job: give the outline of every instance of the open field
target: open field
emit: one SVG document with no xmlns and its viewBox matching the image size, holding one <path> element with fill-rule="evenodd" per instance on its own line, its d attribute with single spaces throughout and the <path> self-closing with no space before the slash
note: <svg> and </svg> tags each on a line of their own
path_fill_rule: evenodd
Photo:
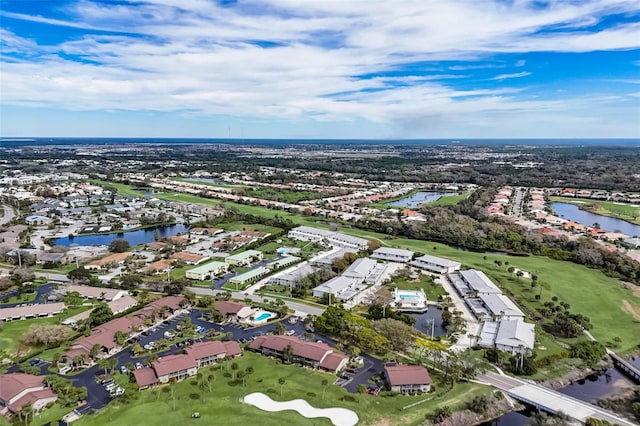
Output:
<svg viewBox="0 0 640 426">
<path fill-rule="evenodd" d="M 243 187 L 240 185 L 234 185 L 225 183 L 213 182 L 204 180 L 200 180 L 196 178 L 191 179 L 187 179 L 182 177 L 173 177 L 169 180 L 180 182 L 185 182 L 192 183 L 209 186 L 221 188 L 238 188 Z"/>
<path fill-rule="evenodd" d="M 447 196 L 443 196 L 437 200 L 428 204 L 431 206 L 435 206 L 454 205 L 465 199 L 469 196 L 469 193 L 460 193 L 462 194 Z"/>
<path fill-rule="evenodd" d="M 68 309 L 59 315 L 53 317 L 32 319 L 8 321 L 4 322 L 0 331 L 0 351 L 4 351 L 12 355 L 18 347 L 21 338 L 31 326 L 37 326 L 58 324 L 63 320 L 91 308 L 87 306 L 75 308 Z"/>
<path fill-rule="evenodd" d="M 93 180 L 88 181 L 95 185 L 103 186 L 108 186 L 112 187 L 116 189 L 119 195 L 128 196 L 142 196 L 145 191 L 135 189 L 132 186 L 114 182 L 93 179 Z"/>
<path fill-rule="evenodd" d="M 245 196 L 295 204 L 304 200 L 309 200 L 317 198 L 321 195 L 319 192 L 308 190 L 300 190 L 300 191 L 285 189 L 259 186 L 252 188 L 246 187 L 242 190 Z"/>
<path fill-rule="evenodd" d="M 617 218 L 636 224 L 640 225 L 640 207 L 630 205 L 630 204 L 617 203 L 609 201 L 605 201 L 581 198 L 559 197 L 550 197 L 551 202 L 563 202 L 577 205 L 580 208 L 599 215 Z"/>
<path fill-rule="evenodd" d="M 225 223 L 217 224 L 216 227 L 224 229 L 230 231 L 256 231 L 274 234 L 279 232 L 283 232 L 281 228 L 259 224 L 251 224 L 243 223 L 237 222 L 239 223 Z"/>
<path fill-rule="evenodd" d="M 456 406 L 487 390 L 487 388 L 474 384 L 461 384 L 444 397 L 401 411 L 401 407 L 436 395 L 384 397 L 354 394 L 355 401 L 339 400 L 348 394 L 343 388 L 331 385 L 334 376 L 296 366 L 284 365 L 277 361 L 247 352 L 243 357 L 235 361 L 239 366 L 238 371 L 243 371 L 250 365 L 255 371 L 246 378 L 246 386 L 233 383 L 229 361 L 225 363 L 228 370 L 212 371 L 210 366 L 200 370 L 205 378 L 212 373 L 215 378 L 211 393 L 207 387 L 203 390 L 199 389 L 196 377 L 174 384 L 175 400 L 175 410 L 170 392 L 166 392 L 161 388 L 142 391 L 133 397 L 137 400 L 125 405 L 114 402 L 97 414 L 86 416 L 77 421 L 77 425 L 134 424 L 182 425 L 186 422 L 199 421 L 205 424 L 246 425 L 248 420 L 258 421 L 262 425 L 302 424 L 331 425 L 328 419 L 305 419 L 295 412 L 289 411 L 268 413 L 241 402 L 242 397 L 253 392 L 263 392 L 275 400 L 282 401 L 301 398 L 318 408 L 340 407 L 350 409 L 358 413 L 361 425 L 380 423 L 386 417 L 391 424 L 416 425 L 424 421 L 425 414 L 442 405 Z M 323 398 L 322 379 L 330 381 Z M 198 420 L 192 420 L 190 415 L 198 411 L 202 417 Z M 285 384 L 281 387 L 278 383 L 279 378 L 285 378 Z"/>
</svg>

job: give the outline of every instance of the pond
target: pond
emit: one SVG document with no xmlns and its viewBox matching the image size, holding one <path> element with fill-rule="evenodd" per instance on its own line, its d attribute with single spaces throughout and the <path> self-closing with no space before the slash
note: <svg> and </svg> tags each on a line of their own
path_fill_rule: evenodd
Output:
<svg viewBox="0 0 640 426">
<path fill-rule="evenodd" d="M 415 208 L 422 204 L 428 203 L 436 201 L 442 197 L 447 196 L 456 196 L 459 194 L 454 192 L 453 193 L 447 192 L 448 193 L 432 192 L 421 192 L 416 193 L 412 195 L 390 203 L 387 205 L 398 207 Z"/>
<path fill-rule="evenodd" d="M 447 331 L 442 324 L 442 312 L 441 308 L 435 305 L 430 305 L 426 313 L 405 313 L 417 319 L 413 327 L 429 336 L 432 334 L 432 325 L 433 327 L 433 337 L 443 337 L 447 335 Z"/>
<path fill-rule="evenodd" d="M 640 236 L 640 226 L 627 222 L 623 220 L 600 215 L 587 211 L 579 209 L 577 205 L 559 202 L 555 202 L 551 204 L 556 215 L 565 219 L 585 225 L 590 226 L 597 222 L 602 230 L 611 232 L 618 231 L 628 236 Z"/>
<path fill-rule="evenodd" d="M 138 245 L 145 244 L 155 241 L 156 233 L 159 237 L 164 238 L 182 233 L 186 233 L 188 229 L 185 225 L 177 224 L 176 225 L 153 228 L 149 228 L 141 230 L 118 233 L 95 235 L 81 235 L 70 238 L 70 237 L 59 238 L 53 241 L 55 245 L 64 246 L 78 245 L 81 246 L 90 246 L 109 245 L 115 238 L 122 238 L 128 241 L 131 247 Z"/>
</svg>

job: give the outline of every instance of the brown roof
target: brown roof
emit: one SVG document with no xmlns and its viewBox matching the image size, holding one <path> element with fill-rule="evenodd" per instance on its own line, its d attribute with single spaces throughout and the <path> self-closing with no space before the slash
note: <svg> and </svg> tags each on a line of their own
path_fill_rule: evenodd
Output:
<svg viewBox="0 0 640 426">
<path fill-rule="evenodd" d="M 238 342 L 232 340 L 230 341 L 223 342 L 223 343 L 225 347 L 226 355 L 228 357 L 240 355 L 242 354 L 242 349 L 238 343 Z"/>
<path fill-rule="evenodd" d="M 147 248 L 154 250 L 160 250 L 168 246 L 168 244 L 163 242 L 156 241 L 146 244 Z"/>
<path fill-rule="evenodd" d="M 117 294 L 122 292 L 122 290 L 109 288 L 96 287 L 84 285 L 74 285 L 68 284 L 63 287 L 68 292 L 78 292 L 81 296 L 91 298 L 102 298 L 106 300 L 112 300 Z"/>
<path fill-rule="evenodd" d="M 393 366 L 385 366 L 385 371 L 390 384 L 393 386 L 430 384 L 431 380 L 427 369 L 421 366 L 399 365 Z"/>
<path fill-rule="evenodd" d="M 221 341 L 207 341 L 203 342 L 195 343 L 186 349 L 187 354 L 191 356 L 193 359 L 197 360 L 209 357 L 226 353 L 226 349 L 224 345 Z"/>
<path fill-rule="evenodd" d="M 210 235 L 214 235 L 218 233 L 224 232 L 224 230 L 223 229 L 211 228 L 204 228 L 199 227 L 195 228 L 191 228 L 190 231 L 191 233 L 198 234 L 206 233 Z"/>
<path fill-rule="evenodd" d="M 65 308 L 65 304 L 62 302 L 57 302 L 55 303 L 36 304 L 25 306 L 19 306 L 7 308 L 0 308 L 0 320 L 4 320 L 6 318 L 16 318 L 34 316 L 41 316 L 55 314 L 62 312 Z"/>
<path fill-rule="evenodd" d="M 224 315 L 232 314 L 236 314 L 243 308 L 247 306 L 246 304 L 238 302 L 226 301 L 218 301 L 215 305 L 215 309 L 222 313 Z"/>
<path fill-rule="evenodd" d="M 206 256 L 194 253 L 186 252 L 182 251 L 184 252 L 179 252 L 174 254 L 171 256 L 173 259 L 177 259 L 185 261 L 185 262 L 198 263 L 204 260 L 209 258 L 209 256 Z"/>
<path fill-rule="evenodd" d="M 153 362 L 153 367 L 158 377 L 163 376 L 183 370 L 194 368 L 196 368 L 196 360 L 189 355 L 179 354 L 177 355 L 173 355 L 165 356 L 163 359 Z"/>
<path fill-rule="evenodd" d="M 321 362 L 319 366 L 322 368 L 333 371 L 337 370 L 340 365 L 344 360 L 349 358 L 349 356 L 345 354 L 333 352 L 333 353 L 327 355 Z"/>
<path fill-rule="evenodd" d="M 178 236 L 171 236 L 167 238 L 169 240 L 173 242 L 181 244 L 187 242 L 189 240 L 187 236 L 183 236 L 182 235 Z"/>
<path fill-rule="evenodd" d="M 115 253 L 98 260 L 89 263 L 88 265 L 98 266 L 101 267 L 109 263 L 118 263 L 124 261 L 131 253 L 125 252 L 123 253 Z"/>
<path fill-rule="evenodd" d="M 155 372 L 153 368 L 140 368 L 142 369 L 137 369 L 133 371 L 134 378 L 139 387 L 144 387 L 152 385 L 157 383 L 158 379 Z"/>
<path fill-rule="evenodd" d="M 179 309 L 181 303 L 185 298 L 181 295 L 175 295 L 173 296 L 167 296 L 154 301 L 149 304 L 149 306 L 156 309 L 160 309 L 165 306 L 173 310 Z"/>
<path fill-rule="evenodd" d="M 149 264 L 142 268 L 141 269 L 142 272 L 147 272 L 162 271 L 167 269 L 171 267 L 172 263 L 170 260 L 165 259 L 161 259 L 161 260 L 156 261 Z"/>
<path fill-rule="evenodd" d="M 22 373 L 12 373 L 10 374 L 4 374 L 0 375 L 0 398 L 8 402 L 12 398 L 27 389 L 32 388 L 42 387 L 43 385 L 44 376 L 39 376 Z"/>
<path fill-rule="evenodd" d="M 50 388 L 46 388 L 41 390 L 30 392 L 26 394 L 20 398 L 9 405 L 8 406 L 9 410 L 13 412 L 17 412 L 23 407 L 27 405 L 32 404 L 37 401 L 43 399 L 53 398 L 57 398 L 57 396 Z"/>
<path fill-rule="evenodd" d="M 328 353 L 332 353 L 332 348 L 328 345 L 324 343 L 305 342 L 294 336 L 269 335 L 267 336 L 261 336 L 255 339 L 249 346 L 251 349 L 258 350 L 264 347 L 265 348 L 280 352 L 284 352 L 285 348 L 290 345 L 295 356 L 299 356 L 308 359 L 320 362 Z"/>
</svg>

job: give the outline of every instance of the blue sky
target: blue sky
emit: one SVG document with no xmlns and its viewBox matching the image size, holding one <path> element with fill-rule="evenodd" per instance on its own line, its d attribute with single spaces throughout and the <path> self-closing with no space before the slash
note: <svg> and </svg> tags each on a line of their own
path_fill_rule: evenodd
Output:
<svg viewBox="0 0 640 426">
<path fill-rule="evenodd" d="M 0 133 L 1 137 L 38 136 L 296 138 L 451 138 L 640 137 L 640 2 L 633 0 L 481 0 L 301 0 L 219 1 L 210 0 L 90 1 L 0 0 Z"/>
</svg>

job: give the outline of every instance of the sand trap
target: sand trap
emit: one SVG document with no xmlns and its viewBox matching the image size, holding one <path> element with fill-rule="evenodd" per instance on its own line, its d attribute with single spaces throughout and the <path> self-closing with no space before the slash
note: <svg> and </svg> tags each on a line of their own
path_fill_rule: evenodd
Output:
<svg viewBox="0 0 640 426">
<path fill-rule="evenodd" d="M 247 404 L 253 405 L 262 410 L 270 412 L 275 412 L 287 410 L 292 410 L 296 411 L 301 415 L 307 418 L 312 418 L 325 417 L 330 419 L 334 426 L 352 426 L 357 424 L 359 419 L 356 413 L 351 410 L 340 408 L 331 408 L 321 409 L 313 407 L 305 400 L 299 399 L 282 402 L 274 401 L 268 395 L 259 392 L 246 395 L 243 400 Z"/>
</svg>

